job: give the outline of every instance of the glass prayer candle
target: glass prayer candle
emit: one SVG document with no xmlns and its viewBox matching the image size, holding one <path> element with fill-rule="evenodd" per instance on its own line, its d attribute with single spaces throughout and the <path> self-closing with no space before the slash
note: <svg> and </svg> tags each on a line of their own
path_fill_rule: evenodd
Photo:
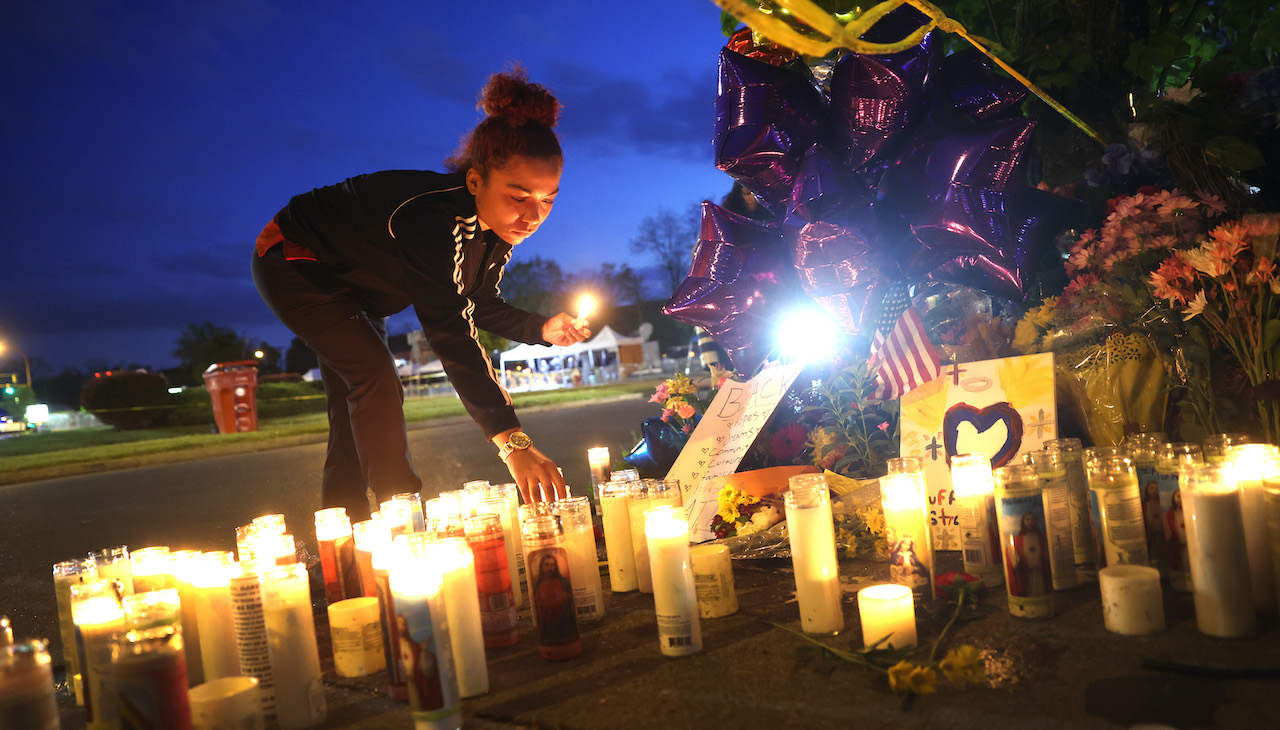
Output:
<svg viewBox="0 0 1280 730">
<path fill-rule="evenodd" d="M 96 567 L 92 560 L 86 559 L 57 562 L 52 568 L 60 634 L 67 682 L 73 687 L 78 705 L 83 703 L 83 697 L 79 656 L 76 646 L 75 625 L 71 609 L 71 587 L 85 582 L 96 580 Z"/>
<path fill-rule="evenodd" d="M 519 554 L 521 549 L 519 539 L 515 536 L 519 534 L 518 503 L 513 507 L 504 488 L 491 488 L 489 497 L 477 504 L 477 516 L 488 514 L 498 518 L 503 546 L 506 556 L 506 568 L 509 573 L 512 607 L 517 609 L 523 605 L 523 590 L 519 571 L 523 563 L 523 556 Z M 464 521 L 464 535 L 467 527 Z"/>
<path fill-rule="evenodd" d="M 843 629 L 842 591 L 839 580 L 829 489 L 823 474 L 803 474 L 790 477 L 789 489 L 784 496 L 787 527 L 794 570 L 801 627 L 806 634 L 835 634 Z"/>
<path fill-rule="evenodd" d="M 199 627 L 200 654 L 204 681 L 240 675 L 240 668 L 231 603 L 230 583 L 232 578 L 240 574 L 240 568 L 229 551 L 204 552 L 190 576 L 191 590 L 188 594 L 195 605 L 196 621 Z"/>
<path fill-rule="evenodd" d="M 181 605 L 177 589 L 170 588 L 133 594 L 125 597 L 122 601 L 126 616 L 126 627 L 129 632 L 165 626 L 181 625 Z"/>
<path fill-rule="evenodd" d="M 442 573 L 441 596 L 448 627 L 454 667 L 460 696 L 464 698 L 477 696 L 488 691 L 489 685 L 482 623 L 477 588 L 477 576 L 474 557 L 465 538 L 443 538 L 429 548 L 435 555 L 434 560 Z"/>
<path fill-rule="evenodd" d="M 1265 510 L 1265 483 L 1268 479 L 1275 480 L 1280 472 L 1280 449 L 1270 444 L 1249 444 L 1230 447 L 1227 452 L 1227 461 L 1232 464 L 1239 487 L 1254 606 L 1259 613 L 1274 613 L 1277 607 L 1275 576 Z"/>
<path fill-rule="evenodd" d="M 479 610 L 484 643 L 486 648 L 508 646 L 518 643 L 519 637 L 509 558 L 509 551 L 500 514 L 483 512 L 464 520 L 464 529 L 469 546 L 474 556 Z M 505 500 L 498 501 L 505 505 Z"/>
<path fill-rule="evenodd" d="M 418 532 L 425 530 L 425 517 L 421 499 L 419 493 L 400 493 L 392 496 L 389 500 L 407 505 L 413 526 L 413 531 Z"/>
<path fill-rule="evenodd" d="M 913 593 L 909 587 L 899 584 L 880 584 L 858 590 L 857 598 L 864 644 L 868 647 L 904 649 L 914 648 L 917 644 L 917 633 L 915 619 Z"/>
<path fill-rule="evenodd" d="M 404 701 L 408 700 L 408 686 L 405 678 L 403 661 L 400 653 L 399 632 L 395 609 L 395 602 L 390 583 L 390 567 L 398 561 L 399 550 L 383 524 L 383 529 L 377 533 L 377 537 L 370 546 L 374 580 L 382 618 L 383 641 L 388 673 L 388 694 L 393 700 Z M 431 533 L 408 533 L 426 535 Z M 382 519 L 376 518 L 381 525 Z"/>
<path fill-rule="evenodd" d="M 638 590 L 638 581 L 629 514 L 630 483 L 609 481 L 601 486 L 601 513 L 611 590 L 615 592 L 626 592 Z"/>
<path fill-rule="evenodd" d="M 588 449 L 587 454 L 591 480 L 593 498 L 598 505 L 602 485 L 609 481 L 611 459 L 608 447 L 594 447 Z"/>
<path fill-rule="evenodd" d="M 1052 451 L 1030 452 L 1030 463 L 1036 470 L 1040 481 L 1045 521 L 1044 528 L 1048 540 L 1053 590 L 1064 590 L 1078 586 L 1079 580 L 1076 569 L 1071 513 L 1070 485 L 1067 477 L 1066 464 L 1062 452 Z"/>
<path fill-rule="evenodd" d="M 682 506 L 682 497 L 677 480 L 643 479 L 629 483 L 628 513 L 638 590 L 643 593 L 652 593 L 652 584 L 644 523 L 644 514 L 648 509 L 663 505 Z"/>
<path fill-rule="evenodd" d="M 927 517 L 927 502 L 922 470 L 902 470 L 895 472 L 891 465 L 889 473 L 880 478 L 881 503 L 885 519 L 885 538 L 890 558 L 890 581 L 909 587 L 919 600 L 927 600 L 932 592 L 933 555 Z"/>
<path fill-rule="evenodd" d="M 1049 537 L 1045 528 L 1046 522 L 1041 480 L 1035 467 L 1027 464 L 1016 464 L 994 469 L 995 493 L 1009 610 L 1015 616 L 1029 618 L 1053 616 L 1053 589 Z"/>
<path fill-rule="evenodd" d="M 259 516 L 253 519 L 251 523 L 253 526 L 264 534 L 285 534 L 287 529 L 284 515 L 279 513 L 273 513 Z"/>
<path fill-rule="evenodd" d="M 442 593 L 443 575 L 432 546 L 437 540 L 429 533 L 416 533 L 395 538 L 390 580 L 394 601 L 400 654 L 407 683 L 410 708 L 415 724 L 433 723 L 426 727 L 441 727 L 451 720 L 461 721 L 461 705 Z"/>
<path fill-rule="evenodd" d="M 133 551 L 130 556 L 131 574 L 135 593 L 140 593 L 172 587 L 169 580 L 170 552 L 168 546 L 156 546 Z"/>
<path fill-rule="evenodd" d="M 463 536 L 461 505 L 455 496 L 442 496 L 425 501 L 424 508 L 427 522 L 437 537 Z"/>
<path fill-rule="evenodd" d="M 119 708 L 112 662 L 112 636 L 125 630 L 125 615 L 114 580 L 98 579 L 94 581 L 73 585 L 71 589 L 72 612 L 76 628 L 82 678 L 86 721 L 90 727 L 115 727 L 119 721 Z"/>
<path fill-rule="evenodd" d="M 1098 557 L 1099 569 L 1112 565 L 1148 565 L 1145 532 L 1139 486 L 1131 458 L 1108 451 L 1089 449 L 1086 453 L 1086 471 L 1089 483 L 1091 512 L 1095 530 L 1095 553 Z"/>
<path fill-rule="evenodd" d="M 0 728 L 11 728 L 15 730 L 57 730 L 61 727 L 55 694 L 50 657 L 45 640 L 26 640 L 0 647 Z"/>
<path fill-rule="evenodd" d="M 1060 438 L 1047 441 L 1043 444 L 1043 450 L 1060 454 L 1068 481 L 1072 544 L 1078 582 L 1090 581 L 1096 578 L 1096 559 L 1094 553 L 1095 541 L 1093 535 L 1089 504 L 1088 482 L 1084 464 L 1082 443 L 1076 438 Z"/>
<path fill-rule="evenodd" d="M 460 515 L 462 519 L 476 515 L 478 503 L 490 497 L 491 483 L 486 480 L 473 480 L 465 483 L 459 496 L 460 506 Z"/>
<path fill-rule="evenodd" d="M 964 571 L 977 577 L 990 587 L 1003 584 L 1003 572 L 994 498 L 994 479 L 988 455 L 976 453 L 954 455 L 951 460 L 951 475 L 953 488 L 958 504 L 958 511 L 962 534 L 962 555 Z"/>
<path fill-rule="evenodd" d="M 1253 637 L 1257 629 L 1239 487 L 1230 465 L 1224 462 L 1186 467 L 1182 475 L 1183 504 L 1187 514 L 1188 549 L 1197 626 L 1203 634 L 1224 638 Z"/>
<path fill-rule="evenodd" d="M 521 522 L 533 621 L 537 636 L 541 655 L 547 660 L 560 660 L 579 655 L 582 651 L 574 601 L 572 581 L 563 531 L 557 519 L 551 515 L 536 515 Z"/>
<path fill-rule="evenodd" d="M 1235 433 L 1223 433 L 1206 436 L 1202 443 L 1202 452 L 1205 463 L 1219 463 L 1226 460 L 1228 449 L 1232 447 L 1251 443 L 1251 439 L 1247 434 Z"/>
<path fill-rule="evenodd" d="M 184 631 L 184 649 L 189 682 L 192 687 L 203 682 L 203 663 L 200 649 L 199 630 L 194 589 L 191 582 L 193 575 L 198 574 L 202 552 L 193 550 L 179 550 L 171 553 L 170 577 L 175 589 L 179 591 L 181 619 Z"/>
<path fill-rule="evenodd" d="M 350 521 L 343 506 L 319 510 L 315 514 L 315 528 L 323 575 L 326 599 L 329 604 L 364 595 L 356 562 L 355 545 Z"/>
<path fill-rule="evenodd" d="M 412 504 L 406 500 L 391 499 L 380 503 L 379 518 L 393 539 L 398 536 L 415 532 L 415 522 Z M 425 529 L 435 530 L 428 502 L 422 505 Z"/>
<path fill-rule="evenodd" d="M 662 505 L 649 509 L 645 514 L 645 528 L 649 550 L 660 651 L 667 656 L 684 656 L 702 651 L 702 640 L 697 593 L 692 566 L 688 537 L 688 523 L 683 508 L 670 505 Z"/>
<path fill-rule="evenodd" d="M 127 546 L 122 545 L 91 552 L 89 556 L 97 567 L 99 579 L 115 580 L 119 582 L 121 595 L 127 595 L 134 592 L 129 557 L 129 552 Z"/>
<path fill-rule="evenodd" d="M 1163 576 L 1168 571 L 1165 562 L 1166 550 L 1163 525 L 1163 511 L 1160 504 L 1160 499 L 1157 466 L 1159 449 L 1169 441 L 1165 434 L 1157 432 L 1145 432 L 1130 435 L 1126 440 L 1140 491 L 1145 535 L 1149 564 L 1159 570 Z"/>
<path fill-rule="evenodd" d="M 700 614 L 700 618 L 716 618 L 736 613 L 739 609 L 732 569 L 732 560 L 728 547 L 720 543 L 708 543 L 690 546 L 690 553 Z"/>
<path fill-rule="evenodd" d="M 372 559 L 372 546 L 375 541 L 381 539 L 390 540 L 379 519 L 372 519 L 352 524 L 352 530 L 355 547 L 356 568 L 360 578 L 362 596 L 377 597 L 377 592 L 373 576 Z"/>
<path fill-rule="evenodd" d="M 229 586 L 232 621 L 239 660 L 240 676 L 255 678 L 261 714 L 265 723 L 270 726 L 275 723 L 276 718 L 273 670 L 262 602 L 262 593 L 257 562 L 241 563 L 242 571 L 240 575 L 232 575 Z M 261 564 L 263 570 L 269 570 L 274 563 Z"/>
<path fill-rule="evenodd" d="M 145 629 L 139 629 L 116 635 L 112 648 L 112 658 L 121 717 L 127 718 L 126 727 L 143 730 L 188 730 L 192 727 L 181 625 L 168 625 Z"/>
<path fill-rule="evenodd" d="M 507 502 L 507 512 L 503 519 L 504 538 L 513 543 L 515 561 L 512 576 L 513 590 L 518 608 L 525 604 L 524 596 L 527 592 L 526 571 L 524 561 L 524 553 L 518 512 L 521 496 L 517 485 L 513 483 L 507 483 L 500 485 L 492 485 L 490 489 L 491 496 L 503 497 Z"/>
<path fill-rule="evenodd" d="M 1180 486 L 1180 474 L 1186 466 L 1204 463 L 1201 448 L 1198 444 L 1180 442 L 1161 445 L 1157 455 L 1156 472 L 1161 511 L 1161 524 L 1165 545 L 1165 565 L 1171 588 L 1187 592 L 1191 592 L 1191 585 L 1183 495 Z"/>
<path fill-rule="evenodd" d="M 263 613 L 275 685 L 276 719 L 281 730 L 312 727 L 324 721 L 327 714 L 313 615 L 311 607 L 308 574 L 305 564 L 298 563 L 288 566 L 271 566 L 261 576 Z"/>
<path fill-rule="evenodd" d="M 631 482 L 640 480 L 639 474 L 636 469 L 624 469 L 610 472 L 610 481 Z"/>
<path fill-rule="evenodd" d="M 573 577 L 575 606 L 578 622 L 588 622 L 598 620 L 605 616 L 605 607 L 590 501 L 588 497 L 571 497 L 551 503 L 553 511 L 559 518 L 565 535 L 565 545 L 568 556 L 570 573 Z"/>
</svg>

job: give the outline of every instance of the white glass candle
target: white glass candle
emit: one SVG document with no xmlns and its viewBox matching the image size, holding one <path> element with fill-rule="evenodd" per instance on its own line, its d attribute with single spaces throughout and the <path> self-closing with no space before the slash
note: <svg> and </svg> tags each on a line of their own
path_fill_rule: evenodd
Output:
<svg viewBox="0 0 1280 730">
<path fill-rule="evenodd" d="M 1102 549 L 1095 547 L 1099 568 L 1114 565 L 1149 565 L 1140 490 L 1133 463 L 1121 447 L 1096 447 L 1086 450 L 1085 462 L 1090 491 L 1091 511 L 1094 523 L 1096 539 Z"/>
<path fill-rule="evenodd" d="M 690 551 L 699 608 L 700 618 L 715 618 L 730 615 L 737 612 L 739 607 L 732 570 L 732 559 L 728 548 L 725 544 L 710 543 L 691 546 Z"/>
<path fill-rule="evenodd" d="M 327 608 L 335 673 L 342 677 L 363 677 L 385 669 L 385 651 L 382 640 L 381 620 L 377 597 L 358 597 L 329 604 Z"/>
<path fill-rule="evenodd" d="M 447 623 L 459 693 L 462 698 L 477 696 L 488 691 L 489 685 L 474 558 L 465 538 L 444 538 L 430 548 L 442 573 L 441 594 Z"/>
<path fill-rule="evenodd" d="M 50 658 L 45 640 L 28 640 L 0 647 L 0 728 L 9 728 L 25 730 L 57 730 L 61 727 L 55 694 Z"/>
<path fill-rule="evenodd" d="M 224 730 L 231 728 L 238 730 L 264 730 L 265 725 L 263 716 L 259 709 L 258 697 L 259 693 L 258 679 L 246 676 L 239 676 L 215 680 L 190 688 L 189 699 L 194 730 Z"/>
<path fill-rule="evenodd" d="M 650 509 L 645 513 L 645 527 L 650 562 L 660 650 L 665 656 L 683 656 L 696 653 L 702 649 L 702 640 L 697 595 L 688 540 L 688 523 L 683 508 L 670 505 L 661 505 Z"/>
<path fill-rule="evenodd" d="M 413 527 L 413 531 L 418 532 L 425 530 L 425 517 L 421 499 L 419 493 L 400 493 L 392 496 L 389 500 L 408 507 L 408 510 Z"/>
<path fill-rule="evenodd" d="M 523 538 L 519 520 L 518 511 L 520 504 L 520 493 L 517 485 L 512 482 L 500 485 L 493 485 L 490 489 L 490 495 L 504 498 L 507 502 L 507 511 L 502 513 L 504 537 L 512 544 L 515 561 L 512 565 L 512 584 L 517 608 L 524 606 L 527 593 L 526 567 L 524 560 Z"/>
<path fill-rule="evenodd" d="M 629 513 L 629 482 L 608 482 L 601 487 L 601 510 L 611 590 L 615 592 L 625 592 L 638 590 L 638 582 Z"/>
<path fill-rule="evenodd" d="M 76 647 L 75 626 L 71 609 L 71 586 L 94 580 L 96 580 L 96 567 L 91 559 L 64 561 L 54 564 L 52 570 L 65 670 L 68 683 L 72 685 L 78 705 L 83 705 L 83 695 L 78 651 Z"/>
<path fill-rule="evenodd" d="M 191 583 L 192 576 L 198 569 L 202 552 L 194 550 L 180 550 L 171 553 L 170 578 L 180 597 L 181 619 L 184 631 L 184 647 L 189 683 L 194 686 L 203 682 L 203 664 L 200 647 L 199 630 L 194 589 Z"/>
<path fill-rule="evenodd" d="M 571 497 L 552 503 L 553 512 L 559 516 L 564 533 L 574 591 L 575 605 L 578 622 L 589 622 L 601 619 L 606 613 L 590 503 L 588 497 Z"/>
<path fill-rule="evenodd" d="M 802 474 L 790 478 L 790 488 L 785 494 L 786 521 L 794 570 L 801 625 L 803 632 L 817 634 L 835 634 L 843 629 L 842 591 L 839 580 L 829 489 L 822 474 Z"/>
<path fill-rule="evenodd" d="M 126 615 L 127 630 L 133 631 L 172 625 L 181 625 L 181 607 L 178 591 L 174 588 L 137 593 L 124 597 L 122 602 Z"/>
<path fill-rule="evenodd" d="M 1071 506 L 1071 487 L 1067 474 L 1067 462 L 1061 451 L 1042 451 L 1029 454 L 1031 463 L 1039 475 L 1045 522 L 1044 527 L 1047 538 L 1054 590 L 1063 590 L 1075 587 L 1079 584 L 1073 541 L 1074 535 Z"/>
<path fill-rule="evenodd" d="M 673 480 L 644 479 L 630 484 L 628 511 L 638 590 L 643 593 L 652 593 L 652 583 L 644 522 L 644 515 L 651 508 L 664 505 L 681 506 L 682 496 L 677 482 Z"/>
<path fill-rule="evenodd" d="M 231 602 L 230 580 L 241 571 L 228 551 L 205 552 L 198 561 L 198 565 L 190 574 L 191 589 L 188 594 L 195 607 L 196 618 L 199 628 L 200 652 L 204 681 L 241 674 Z"/>
<path fill-rule="evenodd" d="M 71 600 L 80 657 L 86 719 L 90 727 L 116 727 L 119 721 L 119 708 L 112 661 L 112 635 L 126 629 L 125 615 L 112 580 L 100 579 L 71 586 Z"/>
<path fill-rule="evenodd" d="M 310 597 L 308 576 L 305 564 L 298 563 L 290 566 L 273 566 L 262 574 L 262 603 L 275 684 L 276 710 L 277 723 L 282 730 L 312 727 L 324 721 L 327 711 Z"/>
<path fill-rule="evenodd" d="M 462 719 L 458 685 L 454 669 L 451 642 L 441 593 L 444 575 L 434 560 L 431 545 L 435 539 L 428 533 L 415 533 L 395 538 L 389 584 L 393 593 L 398 637 L 398 648 L 407 684 L 410 709 L 417 728 L 460 728 Z"/>
<path fill-rule="evenodd" d="M 243 571 L 241 575 L 231 577 L 229 586 L 232 620 L 235 633 L 241 675 L 257 679 L 256 690 L 260 699 L 261 715 L 266 723 L 275 724 L 275 686 L 262 603 L 262 593 L 256 563 L 241 563 Z M 268 570 L 272 563 L 267 563 L 263 567 Z"/>
<path fill-rule="evenodd" d="M 376 540 L 371 546 L 371 559 L 375 586 L 382 618 L 383 642 L 386 653 L 386 661 L 388 673 L 388 694 L 393 700 L 408 701 L 408 689 L 400 652 L 399 632 L 395 609 L 395 601 L 390 584 L 390 567 L 398 562 L 400 550 L 393 542 L 388 531 L 380 532 L 382 539 Z"/>
<path fill-rule="evenodd" d="M 379 518 L 390 534 L 392 538 L 405 534 L 414 533 L 416 526 L 413 507 L 409 501 L 401 499 L 391 499 L 380 503 Z M 428 506 L 425 502 L 422 506 L 424 523 L 428 529 L 434 530 L 431 515 L 427 512 Z"/>
<path fill-rule="evenodd" d="M 964 571 L 976 576 L 989 586 L 999 586 L 1004 582 L 994 498 L 994 480 L 989 458 L 981 453 L 953 455 L 951 462 L 952 485 L 958 503 L 959 522 L 962 533 L 962 555 Z"/>
<path fill-rule="evenodd" d="M 611 458 L 608 447 L 594 447 L 587 450 L 593 494 L 598 501 L 600 487 L 609 480 Z"/>
<path fill-rule="evenodd" d="M 1183 473 L 1182 491 L 1187 518 L 1188 545 L 1197 628 L 1207 635 L 1228 638 L 1250 637 L 1256 633 L 1256 618 L 1252 596 L 1239 489 L 1229 463 L 1219 463 L 1188 467 Z"/>
<path fill-rule="evenodd" d="M 1226 461 L 1228 451 L 1231 447 L 1251 443 L 1251 439 L 1247 434 L 1235 433 L 1221 433 L 1205 437 L 1202 443 L 1202 452 L 1205 463 L 1221 463 Z"/>
<path fill-rule="evenodd" d="M 909 587 L 899 584 L 880 584 L 858 590 L 857 598 L 864 644 L 868 647 L 906 649 L 917 646 L 917 632 L 915 619 L 913 593 Z"/>
<path fill-rule="evenodd" d="M 1105 568 L 1098 573 L 1105 628 L 1115 633 L 1125 635 L 1148 635 L 1165 631 L 1165 622 L 1159 570 L 1146 566 L 1118 565 Z"/>
<path fill-rule="evenodd" d="M 1275 576 L 1266 519 L 1264 482 L 1268 479 L 1274 480 L 1280 471 L 1280 449 L 1270 444 L 1250 444 L 1229 447 L 1227 457 L 1233 465 L 1239 488 L 1253 599 L 1256 610 L 1262 613 L 1273 613 L 1277 607 Z"/>
<path fill-rule="evenodd" d="M 927 518 L 927 502 L 922 471 L 890 472 L 879 479 L 882 507 L 885 519 L 885 537 L 890 558 L 890 581 L 909 587 L 919 600 L 927 600 L 932 591 L 933 556 Z"/>
<path fill-rule="evenodd" d="M 127 546 L 122 545 L 95 551 L 90 553 L 89 557 L 93 559 L 100 579 L 119 580 L 121 595 L 127 595 L 134 592 L 131 571 L 129 552 Z"/>
<path fill-rule="evenodd" d="M 1044 442 L 1043 450 L 1058 454 L 1066 474 L 1070 514 L 1071 538 L 1078 582 L 1095 580 L 1097 568 L 1094 552 L 1095 542 L 1093 536 L 1089 505 L 1089 495 L 1086 471 L 1084 467 L 1082 443 L 1076 438 L 1060 438 Z"/>
<path fill-rule="evenodd" d="M 170 558 L 170 549 L 166 546 L 155 546 L 133 551 L 130 556 L 131 572 L 135 592 L 140 593 L 172 587 L 169 580 Z"/>
<path fill-rule="evenodd" d="M 1201 448 L 1197 443 L 1179 443 L 1162 444 L 1157 455 L 1156 474 L 1162 513 L 1162 526 L 1166 548 L 1165 563 L 1170 585 L 1175 590 L 1190 592 L 1192 588 L 1190 575 L 1185 512 L 1181 487 L 1181 472 L 1184 466 L 1204 463 Z"/>
</svg>

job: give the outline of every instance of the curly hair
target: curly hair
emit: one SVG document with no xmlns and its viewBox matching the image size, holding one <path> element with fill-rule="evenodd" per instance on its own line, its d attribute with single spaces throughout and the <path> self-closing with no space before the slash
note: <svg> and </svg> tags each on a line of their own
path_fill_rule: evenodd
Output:
<svg viewBox="0 0 1280 730">
<path fill-rule="evenodd" d="M 555 97 L 543 86 L 529 82 L 524 68 L 517 66 L 508 71 L 493 74 L 482 89 L 477 107 L 488 115 L 463 141 L 460 148 L 444 163 L 449 170 L 459 172 L 474 169 L 484 178 L 490 171 L 502 167 L 512 158 L 518 156 L 563 161 L 563 155 L 558 139 L 552 128 L 557 123 L 561 107 Z"/>
</svg>

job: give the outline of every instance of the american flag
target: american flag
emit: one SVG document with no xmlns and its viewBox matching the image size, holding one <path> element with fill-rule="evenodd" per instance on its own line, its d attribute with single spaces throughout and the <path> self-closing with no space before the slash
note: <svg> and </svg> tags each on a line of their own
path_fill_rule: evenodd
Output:
<svg viewBox="0 0 1280 730">
<path fill-rule="evenodd" d="M 926 332 L 919 315 L 911 305 L 905 285 L 895 283 L 886 294 L 870 350 L 869 367 L 876 372 L 876 387 L 872 397 L 883 399 L 899 398 L 912 389 L 936 377 L 940 371 L 939 357 Z"/>
</svg>

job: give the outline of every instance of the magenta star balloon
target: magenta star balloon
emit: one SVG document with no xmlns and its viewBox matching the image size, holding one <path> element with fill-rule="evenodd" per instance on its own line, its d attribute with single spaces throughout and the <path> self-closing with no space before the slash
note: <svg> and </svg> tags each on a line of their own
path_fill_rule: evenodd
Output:
<svg viewBox="0 0 1280 730">
<path fill-rule="evenodd" d="M 845 332 L 851 334 L 861 331 L 868 322 L 869 313 L 883 296 L 887 281 L 898 276 L 893 263 L 884 256 L 884 250 L 877 238 L 875 220 L 869 201 L 823 219 L 806 224 L 795 237 L 792 247 L 792 260 L 802 288 L 809 297 L 823 307 Z"/>
</svg>

